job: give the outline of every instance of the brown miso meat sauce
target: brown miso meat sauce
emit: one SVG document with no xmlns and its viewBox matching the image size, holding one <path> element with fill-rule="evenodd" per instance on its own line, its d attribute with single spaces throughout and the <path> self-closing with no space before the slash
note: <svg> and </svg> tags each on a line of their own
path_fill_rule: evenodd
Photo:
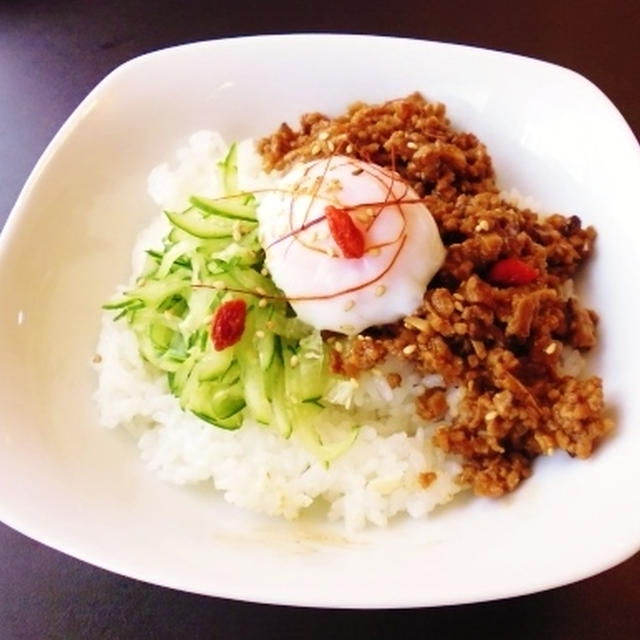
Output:
<svg viewBox="0 0 640 640">
<path fill-rule="evenodd" d="M 563 352 L 568 347 L 585 351 L 596 345 L 597 315 L 572 295 L 572 277 L 591 254 L 596 235 L 593 227 L 583 228 L 579 217 L 556 214 L 543 218 L 531 210 L 518 208 L 500 198 L 488 149 L 472 134 L 455 131 L 450 125 L 443 104 L 430 103 L 417 93 L 379 105 L 353 104 L 344 115 L 333 118 L 317 113 L 303 114 L 297 132 L 285 124 L 258 144 L 266 170 L 286 169 L 297 163 L 338 153 L 395 169 L 423 198 L 434 217 L 447 250 L 445 262 L 427 288 L 421 308 L 395 324 L 372 327 L 330 354 L 333 372 L 356 378 L 361 371 L 373 368 L 389 354 L 409 362 L 422 374 L 440 374 L 447 384 L 466 389 L 453 422 L 437 430 L 435 442 L 442 450 L 462 456 L 463 468 L 460 480 L 480 495 L 499 496 L 510 491 L 531 474 L 534 458 L 561 449 L 573 457 L 586 458 L 614 424 L 604 414 L 602 382 L 598 377 L 576 378 L 563 371 Z M 417 414 L 426 420 L 438 420 L 447 412 L 444 389 L 432 389 L 416 399 Z M 513 285 L 492 281 L 492 266 L 507 259 L 515 259 L 533 279 Z"/>
</svg>

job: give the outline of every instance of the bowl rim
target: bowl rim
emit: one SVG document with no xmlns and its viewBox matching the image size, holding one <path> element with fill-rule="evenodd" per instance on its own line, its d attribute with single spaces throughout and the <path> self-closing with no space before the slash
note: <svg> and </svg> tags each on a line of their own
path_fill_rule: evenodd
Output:
<svg viewBox="0 0 640 640">
<path fill-rule="evenodd" d="M 228 43 L 282 39 L 290 40 L 305 39 L 324 41 L 329 38 L 337 38 L 341 40 L 358 40 L 369 39 L 413 43 L 421 47 L 425 45 L 482 52 L 541 64 L 576 75 L 596 89 L 610 105 L 630 134 L 636 146 L 638 159 L 640 165 L 640 148 L 633 132 L 622 115 L 605 94 L 588 79 L 575 71 L 553 63 L 522 55 L 474 46 L 406 37 L 360 34 L 306 33 L 302 32 L 291 34 L 267 34 L 204 40 L 167 47 L 136 56 L 116 67 L 99 82 L 76 107 L 51 140 L 34 166 L 21 190 L 0 234 L 0 257 L 11 243 L 29 195 L 71 132 L 90 110 L 92 102 L 108 89 L 113 80 L 150 57 L 169 55 L 178 50 L 215 45 L 222 46 Z M 94 565 L 139 580 L 168 587 L 192 591 L 172 581 L 148 580 L 132 572 L 114 568 L 107 562 L 97 562 L 95 558 L 85 557 L 71 553 L 60 546 L 47 541 L 47 536 L 31 531 L 28 523 L 20 521 L 20 517 L 15 514 L 13 519 L 2 511 L 2 520 L 9 526 L 50 547 Z M 476 602 L 547 590 L 594 575 L 622 562 L 636 553 L 640 547 L 640 538 L 635 547 L 619 551 L 614 558 L 578 573 L 569 580 L 559 577 L 556 582 L 551 581 L 545 588 L 535 587 L 528 591 L 520 589 L 515 593 L 495 593 L 486 598 L 460 600 L 455 603 Z M 245 594 L 225 593 L 218 596 L 264 603 L 325 607 L 326 603 L 315 604 L 302 596 L 297 600 L 292 598 L 289 602 L 258 597 L 249 597 Z M 418 595 L 415 602 L 408 602 L 405 597 L 400 601 L 395 601 L 391 598 L 379 603 L 373 604 L 370 608 L 436 606 L 454 603 L 446 602 L 422 603 Z M 329 606 L 343 608 L 360 608 L 367 605 L 347 604 L 343 606 L 335 603 Z M 217 595 L 200 591 L 194 591 L 206 595 Z"/>
</svg>

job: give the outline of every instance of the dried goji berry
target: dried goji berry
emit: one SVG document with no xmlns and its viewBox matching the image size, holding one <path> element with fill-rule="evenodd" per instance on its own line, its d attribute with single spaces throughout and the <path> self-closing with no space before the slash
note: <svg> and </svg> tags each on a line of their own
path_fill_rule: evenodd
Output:
<svg viewBox="0 0 640 640">
<path fill-rule="evenodd" d="M 238 299 L 233 299 L 222 304 L 218 309 L 214 316 L 211 329 L 211 337 L 216 351 L 220 351 L 238 342 L 242 336 L 245 327 L 246 311 L 246 304 L 244 300 Z"/>
<path fill-rule="evenodd" d="M 538 275 L 538 270 L 518 258 L 504 258 L 493 264 L 488 273 L 488 280 L 491 284 L 505 286 L 521 286 L 531 283 Z"/>
<path fill-rule="evenodd" d="M 357 227 L 350 216 L 347 211 L 328 205 L 325 210 L 326 217 L 331 235 L 345 258 L 360 258 L 364 255 L 365 245 L 365 240 L 363 234 Z"/>
</svg>

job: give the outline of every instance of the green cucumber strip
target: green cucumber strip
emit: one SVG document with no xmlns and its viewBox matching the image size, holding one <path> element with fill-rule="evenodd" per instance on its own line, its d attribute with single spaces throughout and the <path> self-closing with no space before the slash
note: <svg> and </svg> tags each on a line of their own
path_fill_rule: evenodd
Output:
<svg viewBox="0 0 640 640">
<path fill-rule="evenodd" d="M 230 242 L 224 249 L 217 252 L 216 259 L 226 261 L 233 261 L 239 266 L 246 267 L 255 266 L 260 270 L 264 261 L 264 256 L 261 254 L 259 246 L 255 240 L 247 240 L 249 241 L 240 240 L 240 242 Z"/>
<path fill-rule="evenodd" d="M 288 340 L 296 341 L 311 333 L 312 331 L 311 327 L 297 318 L 298 317 L 287 317 L 283 314 L 276 314 L 271 319 L 273 332 Z"/>
<path fill-rule="evenodd" d="M 231 145 L 223 161 L 218 162 L 218 167 L 221 173 L 223 191 L 225 195 L 232 195 L 238 193 L 238 180 L 237 157 L 237 143 L 233 142 Z"/>
<path fill-rule="evenodd" d="M 257 208 L 255 203 L 246 204 L 244 196 L 240 195 L 238 196 L 218 198 L 213 199 L 200 196 L 190 196 L 189 202 L 206 215 L 205 219 L 214 216 L 232 220 L 240 220 L 249 223 L 256 223 L 256 210 Z"/>
<path fill-rule="evenodd" d="M 210 415 L 193 410 L 190 411 L 197 417 L 213 426 L 227 430 L 236 430 L 241 427 L 244 419 L 243 415 L 241 411 L 227 418 L 223 419 L 210 416 Z"/>
<path fill-rule="evenodd" d="M 268 390 L 272 403 L 272 426 L 285 438 L 289 438 L 293 430 L 293 425 L 290 414 L 290 404 L 287 399 L 285 389 L 284 368 L 281 356 L 279 352 L 274 358 L 269 370 L 268 383 Z"/>
<path fill-rule="evenodd" d="M 200 381 L 209 381 L 214 380 L 224 375 L 234 361 L 234 349 L 231 347 L 220 351 L 210 351 L 204 354 L 197 365 L 197 373 Z"/>
<path fill-rule="evenodd" d="M 190 208 L 181 213 L 165 211 L 165 214 L 172 224 L 194 236 L 201 239 L 232 238 L 234 226 L 234 221 L 230 218 L 217 215 L 212 215 L 205 218 L 197 209 Z"/>
<path fill-rule="evenodd" d="M 316 400 L 324 395 L 330 379 L 329 369 L 327 365 L 325 348 L 320 333 L 316 331 L 301 339 L 299 343 L 297 365 L 300 391 L 299 400 L 303 402 Z"/>
<path fill-rule="evenodd" d="M 272 326 L 269 324 L 275 313 L 275 309 L 274 305 L 268 305 L 264 307 L 256 306 L 254 311 L 255 315 L 255 324 L 256 332 L 253 337 L 253 350 L 257 354 L 259 363 L 262 370 L 266 372 L 270 367 L 274 359 L 276 353 L 276 349 L 279 349 L 279 340 L 277 335 L 268 327 Z"/>
<path fill-rule="evenodd" d="M 264 373 L 270 368 L 274 358 L 276 347 L 276 335 L 270 331 L 264 329 L 262 337 L 254 336 L 253 341 L 254 352 L 257 353 L 259 366 Z"/>
<path fill-rule="evenodd" d="M 149 326 L 149 338 L 154 347 L 159 351 L 163 353 L 168 350 L 175 332 L 167 325 L 159 323 L 151 323 Z"/>
<path fill-rule="evenodd" d="M 262 371 L 255 362 L 245 361 L 243 371 L 244 396 L 246 400 L 248 410 L 257 421 L 268 426 L 272 419 L 272 411 L 271 404 L 266 394 L 265 381 Z"/>
<path fill-rule="evenodd" d="M 218 389 L 209 400 L 213 409 L 214 415 L 220 419 L 224 419 L 233 416 L 243 409 L 246 405 L 242 384 L 239 383 L 233 387 Z"/>
<path fill-rule="evenodd" d="M 175 262 L 192 251 L 194 247 L 195 238 L 189 238 L 181 241 L 167 249 L 162 256 L 162 258 L 157 270 L 154 274 L 154 278 L 161 279 L 167 276 Z"/>
<path fill-rule="evenodd" d="M 181 364 L 180 364 L 169 378 L 169 385 L 172 392 L 175 396 L 180 397 L 196 360 L 196 355 L 192 354 Z"/>
<path fill-rule="evenodd" d="M 241 371 L 247 408 L 253 417 L 259 422 L 267 425 L 271 422 L 272 416 L 271 405 L 267 396 L 267 391 L 265 375 L 256 358 L 253 346 L 255 335 L 257 314 L 255 308 L 250 308 L 245 319 L 245 332 L 241 341 L 237 346 L 236 352 Z"/>
<path fill-rule="evenodd" d="M 317 432 L 313 427 L 313 423 L 317 416 L 319 409 L 316 405 L 310 404 L 304 404 L 301 410 L 297 410 L 295 415 L 296 425 L 295 434 L 302 444 L 308 448 L 316 457 L 327 466 L 333 461 L 345 453 L 353 444 L 357 439 L 360 429 L 359 425 L 355 425 L 343 439 L 334 442 L 324 443 Z"/>
<path fill-rule="evenodd" d="M 315 332 L 300 340 L 297 346 L 288 341 L 283 349 L 285 376 L 285 387 L 288 398 L 295 404 L 316 400 L 322 397 L 328 385 L 330 374 L 325 359 L 324 346 L 319 332 Z"/>
<path fill-rule="evenodd" d="M 181 228 L 173 226 L 167 237 L 169 241 L 169 245 L 164 251 L 168 251 L 172 245 L 188 239 L 194 243 L 195 251 L 208 255 L 212 255 L 222 251 L 228 247 L 231 242 L 231 237 L 227 236 L 220 238 L 205 239 L 201 238 L 194 242 L 195 236 Z"/>
<path fill-rule="evenodd" d="M 140 332 L 136 332 L 136 335 L 140 352 L 143 358 L 159 369 L 168 372 L 176 372 L 182 365 L 180 362 L 166 355 L 166 351 L 157 348 L 150 334 L 150 330 Z"/>
<path fill-rule="evenodd" d="M 134 289 L 126 293 L 129 297 L 140 299 L 147 307 L 157 307 L 164 301 L 180 293 L 190 289 L 190 281 L 180 276 L 172 274 L 160 281 L 150 278 L 143 278 L 139 285 Z"/>
<path fill-rule="evenodd" d="M 114 301 L 106 304 L 102 305 L 102 309 L 107 310 L 115 310 L 137 308 L 142 308 L 146 305 L 142 300 L 132 297 L 128 297 L 123 299 Z"/>
<path fill-rule="evenodd" d="M 189 299 L 188 310 L 179 325 L 179 329 L 185 337 L 195 332 L 203 326 L 210 323 L 213 303 L 220 294 L 216 289 L 203 287 L 199 288 L 195 288 L 191 291 Z"/>
</svg>

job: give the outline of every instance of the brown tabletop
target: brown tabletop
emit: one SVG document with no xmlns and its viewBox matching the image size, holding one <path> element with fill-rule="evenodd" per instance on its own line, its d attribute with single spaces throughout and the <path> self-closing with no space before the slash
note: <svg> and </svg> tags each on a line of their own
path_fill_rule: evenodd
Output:
<svg viewBox="0 0 640 640">
<path fill-rule="evenodd" d="M 109 71 L 132 57 L 154 49 L 197 40 L 258 33 L 309 32 L 344 32 L 398 35 L 475 45 L 536 57 L 575 69 L 594 82 L 613 100 L 638 136 L 640 129 L 640 91 L 636 69 L 640 38 L 640 5 L 637 0 L 579 1 L 536 0 L 531 2 L 454 0 L 446 2 L 407 0 L 403 3 L 351 1 L 333 4 L 275 0 L 203 1 L 5 0 L 0 3 L 0 226 L 3 225 L 26 177 L 54 133 L 88 91 Z M 437 638 L 640 638 L 640 554 L 603 574 L 569 586 L 534 595 L 495 602 L 444 608 L 397 611 L 323 611 L 249 604 L 186 594 L 120 577 L 53 551 L 0 524 L 0 636 L 1 640 L 53 638 L 378 638 L 415 636 Z"/>
</svg>

